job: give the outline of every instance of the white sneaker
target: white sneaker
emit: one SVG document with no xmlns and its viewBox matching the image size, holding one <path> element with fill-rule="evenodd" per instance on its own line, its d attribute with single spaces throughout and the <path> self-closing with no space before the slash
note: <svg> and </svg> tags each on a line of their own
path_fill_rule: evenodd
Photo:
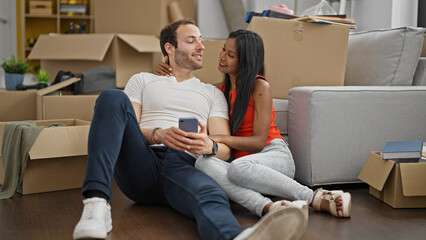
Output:
<svg viewBox="0 0 426 240">
<path fill-rule="evenodd" d="M 107 235 L 112 229 L 111 210 L 110 206 L 105 199 L 101 198 L 94 197 L 83 200 L 84 208 L 81 217 L 74 230 L 73 234 L 73 238 L 76 239 L 88 238 L 105 239 Z"/>
<path fill-rule="evenodd" d="M 276 239 L 285 240 L 299 240 L 303 235 L 306 229 L 308 222 L 308 220 L 302 209 L 295 207 L 288 207 L 273 211 L 267 214 L 257 223 L 252 227 L 246 229 L 233 240 L 278 240 Z"/>
</svg>

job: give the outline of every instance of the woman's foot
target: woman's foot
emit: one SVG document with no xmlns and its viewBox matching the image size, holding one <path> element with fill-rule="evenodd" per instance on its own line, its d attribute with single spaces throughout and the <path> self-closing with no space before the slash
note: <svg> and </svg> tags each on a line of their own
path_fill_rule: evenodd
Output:
<svg viewBox="0 0 426 240">
<path fill-rule="evenodd" d="M 314 191 L 313 201 L 311 202 L 311 206 L 317 211 L 325 211 L 330 213 L 334 216 L 339 217 L 350 217 L 351 211 L 351 197 L 350 193 L 341 191 L 328 191 L 320 188 Z"/>
</svg>

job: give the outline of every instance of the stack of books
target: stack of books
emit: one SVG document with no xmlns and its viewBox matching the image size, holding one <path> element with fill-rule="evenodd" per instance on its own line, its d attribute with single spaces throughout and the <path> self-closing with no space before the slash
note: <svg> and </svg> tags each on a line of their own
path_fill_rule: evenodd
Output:
<svg viewBox="0 0 426 240">
<path fill-rule="evenodd" d="M 66 15 L 71 15 L 69 16 L 76 15 L 85 15 L 87 10 L 87 0 L 61 0 L 60 9 L 60 13 Z"/>
<path fill-rule="evenodd" d="M 398 163 L 405 162 L 419 162 L 419 159 L 422 157 L 423 141 L 396 141 L 394 142 L 387 142 L 384 148 L 381 153 L 382 158 L 386 160 L 393 160 Z"/>
<path fill-rule="evenodd" d="M 317 23 L 334 24 L 349 26 L 351 28 L 356 28 L 356 24 L 354 18 L 339 17 L 329 16 L 308 15 L 307 15 L 301 17 L 293 18 L 290 20 L 309 22 Z"/>
</svg>

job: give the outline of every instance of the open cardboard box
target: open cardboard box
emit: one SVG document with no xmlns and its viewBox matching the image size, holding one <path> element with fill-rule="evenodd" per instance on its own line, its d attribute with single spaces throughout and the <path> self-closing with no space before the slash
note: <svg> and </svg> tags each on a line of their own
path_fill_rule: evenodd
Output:
<svg viewBox="0 0 426 240">
<path fill-rule="evenodd" d="M 37 116 L 37 120 L 59 119 L 75 118 L 88 121 L 91 121 L 94 111 L 94 107 L 98 94 L 90 95 L 69 95 L 71 93 L 64 92 L 60 92 L 61 95 L 48 95 L 54 93 L 68 86 L 81 80 L 80 78 L 71 78 L 67 80 L 59 83 L 58 83 L 46 88 L 37 91 L 36 102 Z M 62 95 L 62 93 L 66 93 L 67 95 Z"/>
<path fill-rule="evenodd" d="M 65 127 L 51 127 L 45 128 L 41 131 L 29 152 L 29 158 L 22 183 L 18 190 L 22 194 L 29 194 L 69 189 L 80 188 L 84 179 L 87 156 L 87 145 L 90 122 L 77 119 L 63 119 L 61 120 L 47 120 L 35 121 L 37 126 L 47 126 L 52 123 L 62 123 L 66 125 Z M 8 122 L 2 122 L 0 125 L 0 145 L 2 145 L 2 140 L 5 126 Z M 2 169 L 0 169 L 0 183 L 3 183 L 4 174 Z M 0 160 L 2 157 L 0 152 Z"/>
<path fill-rule="evenodd" d="M 383 160 L 379 152 L 371 152 L 366 161 L 364 166 L 359 175 L 359 179 L 370 185 L 369 193 L 394 208 L 426 208 L 426 162 L 412 163 L 400 163 L 398 164 L 391 160 Z"/>
<path fill-rule="evenodd" d="M 288 99 L 288 89 L 299 86 L 342 86 L 344 82 L 346 63 L 349 31 L 349 27 L 340 25 L 309 23 L 275 18 L 253 17 L 249 24 L 248 29 L 258 33 L 263 39 L 265 51 L 265 76 L 271 85 L 272 93 L 274 98 Z"/>
<path fill-rule="evenodd" d="M 158 37 L 151 35 L 121 34 L 66 34 L 62 35 L 40 35 L 28 57 L 31 60 L 40 60 L 40 67 L 52 73 L 49 82 L 52 82 L 59 71 L 70 71 L 74 73 L 81 73 L 91 68 L 104 65 L 111 67 L 116 70 L 116 86 L 119 88 L 124 88 L 127 82 L 132 75 L 140 72 L 152 72 L 154 68 L 161 60 L 161 51 Z"/>
<path fill-rule="evenodd" d="M 0 122 L 11 121 L 32 120 L 36 120 L 36 90 L 18 91 L 12 91 L 8 90 L 0 89 Z"/>
</svg>

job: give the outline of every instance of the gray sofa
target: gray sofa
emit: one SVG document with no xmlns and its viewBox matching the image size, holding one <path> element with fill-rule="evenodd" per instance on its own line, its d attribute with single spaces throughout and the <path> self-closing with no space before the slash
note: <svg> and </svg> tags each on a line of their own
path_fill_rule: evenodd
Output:
<svg viewBox="0 0 426 240">
<path fill-rule="evenodd" d="M 312 86 L 291 88 L 289 92 L 287 126 L 285 116 L 286 100 L 274 100 L 274 106 L 281 117 L 275 122 L 285 126 L 280 128 L 283 134 L 288 133 L 289 146 L 292 152 L 296 166 L 296 180 L 309 186 L 319 185 L 362 182 L 357 177 L 370 151 L 381 151 L 387 141 L 418 140 L 426 141 L 426 58 L 420 58 L 424 35 L 424 29 L 418 28 L 397 28 L 399 29 L 380 30 L 350 34 L 349 39 L 348 54 L 345 79 L 345 86 L 318 87 Z"/>
</svg>

